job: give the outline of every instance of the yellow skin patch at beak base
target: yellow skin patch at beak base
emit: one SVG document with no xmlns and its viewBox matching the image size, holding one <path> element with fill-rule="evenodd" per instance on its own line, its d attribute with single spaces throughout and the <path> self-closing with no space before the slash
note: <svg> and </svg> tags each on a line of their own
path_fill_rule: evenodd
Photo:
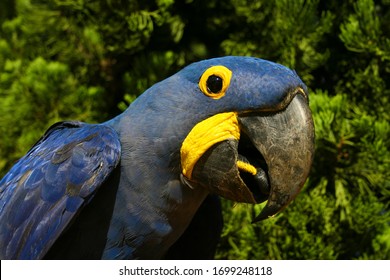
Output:
<svg viewBox="0 0 390 280">
<path fill-rule="evenodd" d="M 183 143 L 180 151 L 181 155 L 182 172 L 185 177 L 191 179 L 193 169 L 196 163 L 205 152 L 215 144 L 230 139 L 234 139 L 239 140 L 240 134 L 237 117 L 237 113 L 233 112 L 226 113 L 221 113 L 213 116 L 195 125 L 186 138 Z"/>
<path fill-rule="evenodd" d="M 256 175 L 257 171 L 255 167 L 252 165 L 248 163 L 241 161 L 237 161 L 237 165 L 238 169 L 239 169 L 245 172 L 249 173 L 253 175 Z"/>
</svg>

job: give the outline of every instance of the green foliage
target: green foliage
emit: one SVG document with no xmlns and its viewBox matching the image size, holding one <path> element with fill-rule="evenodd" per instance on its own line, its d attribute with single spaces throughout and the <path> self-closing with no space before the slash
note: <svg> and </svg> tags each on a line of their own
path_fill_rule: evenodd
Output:
<svg viewBox="0 0 390 280">
<path fill-rule="evenodd" d="M 340 25 L 340 38 L 346 48 L 355 54 L 346 59 L 342 66 L 351 68 L 340 80 L 336 88 L 337 92 L 344 92 L 350 94 L 355 102 L 362 102 L 366 108 L 374 112 L 380 117 L 384 115 L 389 118 L 389 108 L 383 105 L 389 104 L 390 88 L 389 78 L 390 72 L 390 40 L 388 26 L 384 25 L 389 23 L 386 18 L 390 15 L 388 5 L 376 6 L 372 0 L 360 0 L 353 5 L 354 11 L 347 20 Z M 380 14 L 376 11 L 379 10 Z"/>
<path fill-rule="evenodd" d="M 369 52 L 381 54 L 382 52 L 378 45 L 382 39 L 380 25 L 380 20 L 375 11 L 375 6 L 373 0 L 367 0 L 363 1 L 359 1 L 354 4 L 355 13 L 350 15 L 347 22 L 341 25 L 340 29 L 341 29 L 340 37 L 348 49 L 355 52 Z"/>
<path fill-rule="evenodd" d="M 15 160 L 30 146 L 35 143 L 45 129 L 53 123 L 65 119 L 75 119 L 79 118 L 88 121 L 92 121 L 98 112 L 93 112 L 96 97 L 97 99 L 103 90 L 98 87 L 81 85 L 69 70 L 68 66 L 60 62 L 54 61 L 50 62 L 38 56 L 36 59 L 26 63 L 20 59 L 14 60 L 4 59 L 3 70 L 0 74 L 0 87 L 2 88 L 1 99 L 2 109 L 0 117 L 1 151 L 1 159 Z M 6 161 L 0 161 L 0 168 L 4 167 Z"/>
<path fill-rule="evenodd" d="M 316 129 L 316 154 L 310 177 L 297 199 L 285 210 L 274 218 L 252 225 L 251 220 L 264 206 L 235 205 L 228 201 L 223 201 L 225 225 L 217 257 L 223 259 L 390 259 L 390 127 L 389 123 L 390 69 L 390 2 L 368 0 L 346 1 L 300 0 L 296 1 L 204 0 L 177 1 L 173 0 L 119 1 L 109 0 L 15 0 L 0 3 L 0 175 L 4 174 L 16 159 L 23 155 L 52 123 L 64 119 L 75 119 L 92 122 L 103 121 L 125 109 L 144 90 L 191 62 L 215 56 L 230 55 L 251 55 L 279 62 L 296 70 L 311 90 L 310 101 Z"/>
<path fill-rule="evenodd" d="M 238 29 L 230 34 L 228 39 L 222 41 L 222 47 L 225 52 L 231 54 L 256 56 L 259 57 L 266 57 L 298 70 L 302 78 L 309 84 L 313 78 L 311 72 L 325 62 L 330 54 L 328 49 L 319 45 L 325 40 L 324 35 L 330 32 L 334 18 L 333 14 L 327 11 L 317 12 L 318 0 L 304 1 L 305 0 L 296 1 L 291 1 L 287 0 L 277 1 L 260 1 L 236 0 L 232 2 L 241 22 L 240 23 L 245 30 Z"/>
</svg>

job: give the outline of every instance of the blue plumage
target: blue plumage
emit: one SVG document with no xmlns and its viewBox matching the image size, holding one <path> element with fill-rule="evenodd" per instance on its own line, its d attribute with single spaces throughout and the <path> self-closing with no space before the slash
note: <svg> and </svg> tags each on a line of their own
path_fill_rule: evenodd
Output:
<svg viewBox="0 0 390 280">
<path fill-rule="evenodd" d="M 245 190 L 250 198 L 247 202 L 258 203 L 253 197 L 274 201 L 266 215 L 273 215 L 293 198 L 299 190 L 299 186 L 293 188 L 293 196 L 278 184 L 273 191 L 273 165 L 269 162 L 280 155 L 268 156 L 257 140 L 263 131 L 257 132 L 256 123 L 252 126 L 250 114 L 255 114 L 257 123 L 264 116 L 269 120 L 283 112 L 296 95 L 304 96 L 293 104 L 299 109 L 307 107 L 306 87 L 295 72 L 281 65 L 260 59 L 244 57 L 225 57 L 194 63 L 149 89 L 133 102 L 125 112 L 106 123 L 94 125 L 77 122 L 63 122 L 52 126 L 24 157 L 19 160 L 0 182 L 0 259 L 35 259 L 39 258 L 82 259 L 102 258 L 106 259 L 201 258 L 212 258 L 221 228 L 221 211 L 219 201 L 215 196 L 208 196 L 219 186 L 209 186 L 208 182 L 240 182 L 229 191 Z M 207 157 L 201 159 L 197 167 L 198 181 L 186 181 L 182 176 L 180 153 L 182 143 L 195 125 L 211 117 L 224 112 L 233 112 L 244 119 L 242 125 L 250 134 L 252 143 L 236 143 L 235 149 L 223 150 L 225 142 L 219 143 L 222 155 L 206 154 L 212 159 L 234 163 L 229 172 L 206 172 L 210 166 L 218 169 L 218 164 L 210 164 Z M 230 69 L 232 73 L 230 84 L 222 98 L 214 99 L 202 92 L 198 84 L 204 71 L 214 65 L 222 65 Z M 259 193 L 256 178 L 245 177 L 236 165 L 239 152 L 241 158 L 269 175 L 270 193 Z M 284 172 L 289 176 L 287 185 L 301 184 L 307 176 L 306 167 L 300 163 L 296 167 L 288 156 L 283 156 L 283 160 L 274 166 L 285 164 L 292 170 L 306 171 L 299 181 L 295 173 Z M 271 137 L 281 138 L 281 134 L 274 125 Z M 311 165 L 310 154 L 299 151 Z M 307 117 L 309 111 L 305 109 L 298 114 Z M 303 118 L 303 123 L 310 125 L 312 120 Z M 308 134 L 307 140 L 312 142 L 312 133 L 302 132 Z M 299 145 L 300 135 L 296 141 Z"/>
<path fill-rule="evenodd" d="M 101 125 L 92 125 L 75 122 L 63 122 L 53 126 L 46 133 L 31 149 L 24 157 L 20 159 L 4 178 L 0 182 L 0 199 L 1 203 L 0 220 L 0 242 L 2 246 L 0 252 L 2 259 L 16 258 L 31 259 L 43 257 L 47 251 L 78 211 L 80 211 L 85 202 L 93 196 L 95 192 L 119 162 L 121 148 L 116 132 L 109 127 Z"/>
</svg>

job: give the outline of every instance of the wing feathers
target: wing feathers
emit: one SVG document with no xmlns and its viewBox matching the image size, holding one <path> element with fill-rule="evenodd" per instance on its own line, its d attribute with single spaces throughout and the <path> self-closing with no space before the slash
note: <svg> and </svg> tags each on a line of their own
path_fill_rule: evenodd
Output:
<svg viewBox="0 0 390 280">
<path fill-rule="evenodd" d="M 90 197 L 94 195 L 96 190 L 105 180 L 118 163 L 120 158 L 120 143 L 116 132 L 109 127 L 102 125 L 92 125 L 76 122 L 62 122 L 51 127 L 45 134 L 29 151 L 26 156 L 19 160 L 15 165 L 0 182 L 0 259 L 7 259 L 20 258 L 24 259 L 39 258 L 43 256 L 69 223 Z"/>
</svg>

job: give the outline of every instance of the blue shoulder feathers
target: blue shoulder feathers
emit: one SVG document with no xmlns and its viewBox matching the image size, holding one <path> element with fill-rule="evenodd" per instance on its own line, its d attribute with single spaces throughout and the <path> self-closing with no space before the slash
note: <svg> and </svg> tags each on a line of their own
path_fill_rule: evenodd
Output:
<svg viewBox="0 0 390 280">
<path fill-rule="evenodd" d="M 10 171 L 0 182 L 0 245 L 0 259 L 12 259 L 16 258 L 27 259 L 42 258 L 71 220 L 93 196 L 98 188 L 106 179 L 119 162 L 120 158 L 121 147 L 117 134 L 112 128 L 102 125 L 92 125 L 79 122 L 61 122 L 52 126 L 45 134 L 30 150 L 27 154 L 16 163 Z"/>
</svg>

